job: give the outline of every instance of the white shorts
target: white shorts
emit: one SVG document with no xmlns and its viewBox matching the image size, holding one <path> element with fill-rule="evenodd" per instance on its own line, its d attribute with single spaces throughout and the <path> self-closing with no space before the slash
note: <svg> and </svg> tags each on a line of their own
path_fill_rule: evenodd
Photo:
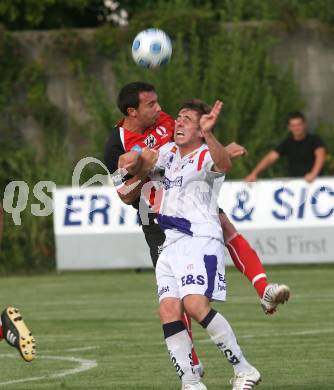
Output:
<svg viewBox="0 0 334 390">
<path fill-rule="evenodd" d="M 164 248 L 159 257 L 156 268 L 156 277 L 158 290 L 159 302 L 165 298 L 176 298 L 183 299 L 186 295 L 195 294 L 206 296 L 211 300 L 225 301 L 226 295 L 225 268 L 224 263 L 224 247 L 222 242 L 216 239 L 205 237 L 196 237 L 186 236 Z"/>
</svg>

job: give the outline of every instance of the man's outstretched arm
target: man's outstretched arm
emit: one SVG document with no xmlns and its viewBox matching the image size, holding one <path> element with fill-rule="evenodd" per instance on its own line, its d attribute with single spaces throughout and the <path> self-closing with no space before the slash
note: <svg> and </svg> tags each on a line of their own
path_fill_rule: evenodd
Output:
<svg viewBox="0 0 334 390">
<path fill-rule="evenodd" d="M 264 171 L 278 160 L 280 156 L 278 152 L 274 150 L 272 150 L 263 157 L 263 158 L 256 166 L 252 171 L 245 179 L 246 182 L 254 182 L 256 181 L 259 174 Z"/>
</svg>

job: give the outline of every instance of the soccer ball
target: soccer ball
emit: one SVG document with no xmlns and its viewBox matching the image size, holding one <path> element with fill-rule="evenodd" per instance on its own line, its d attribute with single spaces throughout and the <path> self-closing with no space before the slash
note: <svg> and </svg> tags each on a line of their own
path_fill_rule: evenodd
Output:
<svg viewBox="0 0 334 390">
<path fill-rule="evenodd" d="M 132 47 L 132 55 L 135 62 L 139 65 L 148 68 L 155 68 L 168 63 L 171 57 L 172 53 L 172 46 L 171 41 L 168 35 L 163 31 L 159 29 L 154 28 L 150 28 L 142 31 L 136 36 L 133 42 Z"/>
</svg>

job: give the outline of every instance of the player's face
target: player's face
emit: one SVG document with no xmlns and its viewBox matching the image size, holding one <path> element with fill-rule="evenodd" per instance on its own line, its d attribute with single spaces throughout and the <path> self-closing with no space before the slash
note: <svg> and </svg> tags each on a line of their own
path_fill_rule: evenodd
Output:
<svg viewBox="0 0 334 390">
<path fill-rule="evenodd" d="M 158 102 L 157 93 L 153 92 L 141 92 L 139 95 L 139 105 L 136 111 L 136 118 L 145 128 L 153 126 L 157 120 L 161 111 L 161 108 Z"/>
<path fill-rule="evenodd" d="M 188 145 L 192 143 L 197 142 L 203 137 L 200 130 L 199 123 L 200 118 L 197 112 L 189 109 L 182 109 L 178 114 L 175 124 L 174 138 L 175 142 L 178 146 L 183 146 Z"/>
<path fill-rule="evenodd" d="M 289 129 L 293 135 L 293 136 L 298 138 L 304 136 L 306 132 L 306 125 L 303 119 L 301 118 L 294 118 L 289 120 L 288 127 Z"/>
</svg>

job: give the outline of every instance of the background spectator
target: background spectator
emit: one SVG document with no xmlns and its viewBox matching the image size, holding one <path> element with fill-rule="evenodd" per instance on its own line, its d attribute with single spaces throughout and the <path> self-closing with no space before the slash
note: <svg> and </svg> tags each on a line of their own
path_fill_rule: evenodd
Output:
<svg viewBox="0 0 334 390">
<path fill-rule="evenodd" d="M 290 134 L 276 148 L 265 155 L 263 159 L 259 162 L 253 170 L 245 179 L 248 182 L 253 182 L 257 180 L 258 175 L 278 160 L 280 156 L 286 156 L 288 161 L 288 166 L 287 175 L 290 177 L 303 177 L 307 182 L 311 182 L 321 175 L 326 156 L 325 144 L 319 136 L 307 133 L 307 127 L 304 115 L 300 112 L 294 112 L 289 114 L 287 123 Z"/>
</svg>

